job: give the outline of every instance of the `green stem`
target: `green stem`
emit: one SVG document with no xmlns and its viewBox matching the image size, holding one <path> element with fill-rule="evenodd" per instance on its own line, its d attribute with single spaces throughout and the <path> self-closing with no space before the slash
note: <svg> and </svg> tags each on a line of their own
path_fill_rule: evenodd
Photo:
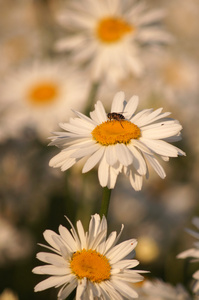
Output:
<svg viewBox="0 0 199 300">
<path fill-rule="evenodd" d="M 85 111 L 85 114 L 88 115 L 91 110 L 93 105 L 95 101 L 96 96 L 98 91 L 99 85 L 100 87 L 100 82 L 93 82 L 91 85 L 90 90 L 88 95 L 87 104 Z"/>
<path fill-rule="evenodd" d="M 103 190 L 102 205 L 101 203 L 100 216 L 102 219 L 103 215 L 106 217 L 107 217 L 110 200 L 111 194 L 111 189 L 108 189 L 106 186 Z"/>
</svg>

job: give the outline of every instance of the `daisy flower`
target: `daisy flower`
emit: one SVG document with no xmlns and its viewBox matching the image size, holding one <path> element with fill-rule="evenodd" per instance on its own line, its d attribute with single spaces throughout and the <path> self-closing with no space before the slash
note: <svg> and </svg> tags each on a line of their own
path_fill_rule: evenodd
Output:
<svg viewBox="0 0 199 300">
<path fill-rule="evenodd" d="M 153 111 L 153 109 L 146 109 L 134 114 L 138 104 L 138 96 L 132 96 L 128 102 L 125 101 L 125 95 L 122 91 L 115 94 L 112 104 L 111 111 L 107 116 L 103 105 L 99 100 L 95 106 L 95 110 L 90 113 L 90 118 L 80 113 L 75 111 L 77 118 L 71 118 L 69 123 L 61 123 L 59 126 L 67 132 L 55 132 L 55 136 L 51 137 L 52 141 L 49 145 L 55 145 L 62 148 L 61 152 L 50 160 L 50 166 L 55 167 L 61 167 L 62 172 L 66 170 L 83 157 L 88 157 L 82 171 L 83 173 L 87 172 L 99 163 L 98 172 L 99 181 L 102 187 L 106 186 L 110 189 L 114 188 L 118 174 L 122 172 L 127 175 L 133 188 L 137 191 L 142 187 L 143 176 L 148 177 L 148 171 L 147 162 L 152 166 L 162 179 L 166 176 L 164 170 L 156 158 L 159 157 L 166 161 L 171 157 L 176 157 L 179 155 L 186 155 L 183 151 L 176 147 L 168 143 L 180 140 L 180 132 L 182 127 L 177 120 L 166 118 L 170 113 L 162 113 L 162 108 Z"/>
<path fill-rule="evenodd" d="M 84 86 L 79 73 L 74 68 L 57 61 L 52 62 L 48 61 L 42 62 L 37 61 L 20 69 L 6 77 L 0 88 L 1 94 L 0 110 L 3 111 L 3 117 L 1 130 L 7 137 L 11 135 L 15 137 L 21 133 L 21 131 L 28 127 L 32 128 L 37 131 L 40 137 L 47 139 L 46 138 L 60 119 L 62 120 L 71 113 L 69 108 L 72 104 L 76 107 L 83 109 L 86 85 Z"/>
<path fill-rule="evenodd" d="M 112 232 L 107 239 L 107 222 L 104 216 L 101 221 L 99 214 L 96 214 L 91 217 L 88 233 L 84 231 L 81 221 L 77 221 L 77 231 L 73 226 L 69 220 L 68 220 L 72 228 L 69 230 L 61 225 L 59 227 L 59 235 L 49 229 L 44 232 L 44 237 L 50 246 L 41 245 L 55 253 L 49 253 L 41 252 L 36 255 L 39 260 L 48 264 L 34 268 L 32 273 L 52 275 L 48 278 L 41 282 L 35 287 L 35 291 L 41 291 L 53 287 L 61 287 L 58 295 L 58 299 L 63 300 L 76 288 L 76 299 L 119 299 L 135 299 L 138 295 L 134 290 L 132 284 L 143 280 L 143 276 L 138 273 L 145 271 L 131 270 L 139 264 L 137 260 L 133 259 L 134 253 L 134 249 L 137 244 L 136 239 L 131 239 L 123 242 L 117 245 L 116 244 L 123 230 L 123 225 L 118 236 L 116 232 Z"/>
<path fill-rule="evenodd" d="M 190 257 L 195 258 L 191 261 L 195 262 L 199 262 L 199 241 L 198 241 L 196 242 L 195 242 L 192 248 L 184 251 L 181 253 L 176 257 L 182 259 Z M 188 233 L 194 237 L 199 240 L 199 217 L 194 217 L 192 220 L 192 224 L 197 228 L 198 232 L 193 230 L 187 229 L 186 230 Z M 193 292 L 199 294 L 199 270 L 197 270 L 193 275 L 193 277 L 195 281 L 195 283 L 193 287 Z"/>
<path fill-rule="evenodd" d="M 141 287 L 141 292 L 139 295 L 139 299 L 142 300 L 191 300 L 191 298 L 187 291 L 186 291 L 182 285 L 178 284 L 177 286 L 172 286 L 171 284 L 161 281 L 163 280 L 155 279 L 157 280 L 150 281 L 148 280 L 144 281 L 142 286 Z"/>
<path fill-rule="evenodd" d="M 71 6 L 67 7 L 66 11 L 59 14 L 57 18 L 59 22 L 71 32 L 68 36 L 61 39 L 56 43 L 56 49 L 60 51 L 72 51 L 76 62 L 84 63 L 88 63 L 92 78 L 96 80 L 106 77 L 106 79 L 114 82 L 124 78 L 132 73 L 139 77 L 142 72 L 143 68 L 140 54 L 145 46 L 162 44 L 169 41 L 171 38 L 158 24 L 164 14 L 162 10 L 148 11 L 144 3 L 140 1 L 118 0 L 103 0 L 99 1 L 86 0 L 82 1 L 72 1 Z"/>
</svg>

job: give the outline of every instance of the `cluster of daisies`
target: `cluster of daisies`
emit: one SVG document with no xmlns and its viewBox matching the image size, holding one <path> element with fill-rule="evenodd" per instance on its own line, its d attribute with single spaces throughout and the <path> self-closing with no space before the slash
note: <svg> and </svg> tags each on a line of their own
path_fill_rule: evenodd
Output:
<svg viewBox="0 0 199 300">
<path fill-rule="evenodd" d="M 166 174 L 156 158 L 161 158 L 166 161 L 171 157 L 175 157 L 179 155 L 186 155 L 183 151 L 169 143 L 180 140 L 180 132 L 182 128 L 178 121 L 167 117 L 171 113 L 162 113 L 162 109 L 146 109 L 134 114 L 138 104 L 138 97 L 133 95 L 127 103 L 124 92 L 118 92 L 114 97 L 110 113 L 106 113 L 103 105 L 99 100 L 95 106 L 95 110 L 90 113 L 90 118 L 75 110 L 76 118 L 71 118 L 69 123 L 61 123 L 60 125 L 64 132 L 57 132 L 52 138 L 51 145 L 55 145 L 61 148 L 61 152 L 51 159 L 50 166 L 59 167 L 64 171 L 71 167 L 83 157 L 88 157 L 83 167 L 83 172 L 87 172 L 98 164 L 98 175 L 100 183 L 103 187 L 107 186 L 110 190 L 114 188 L 118 175 L 122 172 L 128 176 L 131 184 L 135 190 L 141 190 L 143 177 L 148 175 L 148 162 L 163 179 Z M 144 272 L 133 268 L 138 265 L 138 261 L 133 258 L 137 242 L 134 238 L 116 245 L 121 233 L 117 236 L 116 232 L 112 232 L 107 238 L 107 222 L 105 217 L 101 218 L 97 214 L 92 216 L 89 226 L 89 231 L 85 233 L 81 221 L 77 221 L 77 230 L 71 225 L 71 231 L 62 226 L 59 227 L 59 235 L 52 231 L 48 230 L 44 232 L 44 237 L 50 246 L 42 245 L 54 253 L 38 253 L 37 258 L 47 264 L 34 268 L 33 273 L 52 275 L 47 279 L 41 282 L 35 287 L 35 291 L 40 291 L 54 286 L 61 287 L 58 294 L 58 299 L 65 299 L 76 287 L 76 299 L 135 299 L 138 295 L 133 284 L 144 279 L 140 274 Z"/>
<path fill-rule="evenodd" d="M 98 177 L 100 185 L 109 189 L 114 189 L 119 174 L 122 173 L 127 176 L 132 187 L 137 191 L 141 190 L 144 178 L 149 178 L 149 168 L 153 168 L 161 178 L 165 178 L 166 174 L 159 160 L 167 161 L 171 158 L 186 155 L 183 151 L 172 144 L 180 140 L 182 126 L 178 121 L 169 117 L 170 112 L 162 112 L 162 108 L 156 109 L 145 109 L 136 113 L 139 100 L 134 94 L 127 102 L 123 91 L 116 93 L 112 102 L 111 109 L 107 114 L 101 101 L 97 101 L 94 111 L 90 112 L 89 117 L 78 111 L 74 110 L 76 117 L 71 119 L 68 123 L 63 122 L 59 124 L 63 131 L 53 133 L 50 145 L 58 146 L 61 150 L 50 162 L 50 166 L 65 171 L 77 163 L 80 159 L 86 158 L 81 172 L 85 173 L 98 165 Z M 131 74 L 139 77 L 144 70 L 142 55 L 146 47 L 155 47 L 170 41 L 171 37 L 158 25 L 164 14 L 162 10 L 148 11 L 142 1 L 116 0 L 105 0 L 97 1 L 85 0 L 81 2 L 75 0 L 70 2 L 66 13 L 58 15 L 58 22 L 66 28 L 69 34 L 56 43 L 55 49 L 59 51 L 66 51 L 71 60 L 86 68 L 88 80 L 95 82 L 104 81 L 113 84 Z M 78 221 L 75 228 L 67 217 L 71 227 L 70 231 L 60 224 L 58 234 L 50 230 L 44 231 L 44 237 L 48 245 L 41 245 L 52 252 L 38 252 L 37 257 L 44 264 L 33 269 L 33 273 L 50 276 L 36 285 L 35 291 L 40 291 L 53 287 L 59 288 L 58 299 L 65 300 L 76 288 L 76 299 L 82 300 L 93 299 L 133 299 L 138 297 L 138 289 L 136 283 L 144 279 L 141 274 L 146 272 L 136 269 L 139 263 L 135 258 L 135 248 L 138 242 L 134 239 L 130 239 L 118 244 L 123 225 L 119 234 L 112 232 L 107 236 L 107 219 L 96 214 L 91 217 L 88 232 L 84 230 L 82 223 Z M 11 121 L 3 124 L 13 133 L 12 127 L 16 127 L 16 119 L 12 118 L 18 108 L 19 129 L 29 122 L 32 127 L 36 123 L 38 129 L 46 134 L 46 129 L 51 130 L 53 126 L 66 117 L 66 110 L 73 105 L 73 109 L 83 110 L 86 103 L 87 83 L 81 84 L 80 75 L 76 76 L 78 70 L 60 63 L 46 68 L 36 65 L 24 74 L 18 75 L 18 79 L 22 78 L 25 86 L 20 86 L 15 78 L 12 84 L 15 88 L 15 98 L 8 89 L 3 95 L 4 105 L 0 109 L 10 111 Z M 160 282 L 153 283 L 145 282 L 141 299 L 153 299 L 161 294 L 165 297 L 172 294 L 173 298 L 189 299 L 188 294 L 182 289 L 176 289 Z M 191 255 L 198 258 L 197 249 L 192 249 L 181 254 L 178 258 L 184 258 Z M 197 283 L 194 288 L 194 293 L 199 290 Z M 197 271 L 193 278 L 199 279 Z M 168 294 L 164 292 L 166 285 Z"/>
<path fill-rule="evenodd" d="M 105 0 L 98 1 L 84 0 L 84 3 L 75 0 L 68 2 L 66 11 L 57 14 L 57 21 L 66 29 L 66 36 L 57 41 L 55 47 L 58 56 L 60 51 L 65 51 L 67 55 L 64 62 L 57 59 L 45 61 L 38 60 L 27 64 L 7 75 L 0 87 L 1 96 L 0 107 L 1 120 L 0 127 L 0 139 L 17 136 L 27 127 L 33 128 L 43 140 L 47 138 L 49 132 L 53 130 L 58 122 L 71 115 L 69 108 L 73 103 L 73 108 L 84 109 L 88 92 L 87 84 L 97 80 L 116 84 L 131 73 L 139 77 L 143 71 L 142 54 L 147 46 L 154 47 L 169 41 L 170 37 L 158 24 L 164 13 L 160 10 L 149 11 L 143 3 L 135 1 Z"/>
</svg>

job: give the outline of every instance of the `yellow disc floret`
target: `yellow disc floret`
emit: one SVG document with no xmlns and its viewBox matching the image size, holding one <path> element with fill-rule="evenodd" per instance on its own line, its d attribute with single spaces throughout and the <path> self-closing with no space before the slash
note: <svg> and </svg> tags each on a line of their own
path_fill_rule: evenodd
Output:
<svg viewBox="0 0 199 300">
<path fill-rule="evenodd" d="M 41 82 L 32 86 L 28 92 L 28 98 L 31 103 L 37 105 L 43 105 L 48 104 L 54 102 L 56 98 L 58 95 L 58 88 L 56 84 L 52 82 Z"/>
<path fill-rule="evenodd" d="M 107 121 L 95 127 L 96 128 L 92 131 L 92 135 L 95 140 L 102 145 L 106 146 L 115 144 L 120 143 L 128 144 L 131 140 L 132 139 L 137 139 L 141 136 L 141 132 L 138 126 L 126 120 L 120 120 L 122 121 L 114 120 L 110 120 L 112 121 Z"/>
<path fill-rule="evenodd" d="M 76 275 L 78 279 L 81 279 L 85 277 L 89 280 L 96 283 L 100 283 L 102 281 L 107 280 L 110 278 L 111 272 L 110 274 L 111 268 L 110 264 L 107 258 L 103 255 L 94 250 L 91 249 L 87 250 L 83 249 L 83 250 L 75 252 L 72 256 L 71 260 L 70 265 L 72 272 Z"/>
<path fill-rule="evenodd" d="M 97 37 L 103 42 L 107 43 L 111 43 L 116 42 L 120 40 L 127 34 L 133 31 L 134 31 L 134 27 L 125 21 L 120 18 L 112 17 L 101 19 L 97 27 Z"/>
</svg>

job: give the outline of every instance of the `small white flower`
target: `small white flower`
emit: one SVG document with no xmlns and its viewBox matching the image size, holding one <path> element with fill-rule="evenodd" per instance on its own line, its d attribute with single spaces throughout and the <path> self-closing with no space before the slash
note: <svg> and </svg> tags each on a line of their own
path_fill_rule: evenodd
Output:
<svg viewBox="0 0 199 300">
<path fill-rule="evenodd" d="M 83 85 L 78 72 L 71 66 L 69 66 L 59 61 L 48 61 L 43 62 L 35 61 L 32 64 L 22 67 L 5 78 L 5 82 L 1 85 L 0 89 L 1 95 L 0 110 L 2 112 L 0 135 L 5 135 L 5 137 L 17 137 L 24 129 L 29 127 L 34 129 L 40 137 L 47 139 L 46 138 L 58 122 L 58 120 L 64 120 L 65 116 L 70 114 L 70 108 L 72 104 L 77 108 L 81 107 L 83 109 L 86 91 Z"/>
<path fill-rule="evenodd" d="M 110 189 L 114 188 L 118 174 L 122 172 L 127 175 L 133 188 L 138 191 L 142 188 L 143 175 L 148 177 L 148 171 L 147 162 L 152 166 L 161 178 L 165 178 L 166 174 L 156 158 L 159 157 L 166 161 L 171 157 L 176 157 L 179 155 L 186 155 L 183 151 L 167 142 L 176 142 L 181 139 L 180 134 L 182 127 L 177 120 L 166 118 L 170 113 L 162 113 L 162 108 L 153 111 L 153 109 L 146 109 L 134 114 L 138 104 L 138 96 L 132 96 L 128 103 L 125 100 L 124 92 L 120 92 L 115 95 L 113 100 L 110 114 L 106 114 L 104 107 L 99 100 L 95 106 L 95 110 L 90 113 L 90 118 L 78 112 L 75 112 L 78 117 L 70 120 L 70 123 L 61 123 L 59 126 L 67 132 L 56 132 L 56 136 L 52 137 L 51 145 L 55 145 L 63 149 L 61 152 L 51 159 L 50 166 L 55 167 L 61 167 L 62 172 L 66 170 L 83 157 L 89 157 L 84 165 L 82 172 L 85 173 L 92 169 L 95 165 L 99 163 L 98 172 L 99 181 L 102 187 L 106 186 Z"/>
<path fill-rule="evenodd" d="M 77 231 L 73 226 L 69 220 L 68 220 L 72 228 L 69 230 L 61 225 L 59 227 L 59 235 L 49 229 L 44 232 L 44 237 L 50 246 L 41 245 L 51 250 L 55 253 L 49 253 L 41 252 L 36 255 L 39 260 L 48 264 L 34 268 L 33 272 L 37 274 L 46 274 L 51 276 L 38 284 L 35 288 L 35 292 L 40 291 L 53 287 L 61 287 L 58 295 L 58 299 L 63 300 L 76 288 L 76 300 L 101 299 L 133 299 L 138 296 L 132 287 L 132 283 L 142 281 L 143 277 L 138 273 L 145 271 L 131 270 L 140 263 L 133 258 L 135 248 L 137 243 L 135 239 L 131 239 L 123 242 L 117 245 L 116 244 L 123 230 L 123 225 L 118 237 L 116 232 L 112 232 L 107 239 L 107 222 L 104 216 L 101 221 L 99 214 L 96 214 L 91 217 L 88 233 L 84 231 L 81 221 L 77 221 Z"/>
<path fill-rule="evenodd" d="M 139 299 L 142 300 L 191 300 L 191 298 L 187 291 L 185 290 L 183 286 L 179 284 L 175 287 L 168 283 L 164 282 L 161 280 L 155 279 L 157 280 L 150 281 L 148 280 L 144 282 L 141 288 L 141 292 L 139 295 Z"/>
<path fill-rule="evenodd" d="M 111 0 L 107 1 L 103 0 L 99 1 L 85 0 L 80 2 L 74 0 L 67 10 L 58 14 L 58 21 L 72 33 L 57 42 L 56 49 L 60 51 L 66 50 L 73 52 L 75 62 L 88 62 L 91 72 L 91 76 L 96 80 L 104 78 L 114 82 L 126 77 L 130 72 L 138 76 L 142 73 L 143 69 L 141 54 L 145 47 L 150 45 L 152 46 L 167 42 L 171 38 L 158 24 L 164 14 L 162 10 L 148 11 L 145 5 L 142 1 L 116 0 Z"/>
<path fill-rule="evenodd" d="M 178 258 L 182 259 L 190 257 L 195 258 L 191 261 L 194 262 L 199 262 L 199 241 L 198 242 L 194 242 L 194 247 L 184 251 L 176 256 Z M 193 225 L 197 228 L 198 232 L 193 230 L 187 229 L 186 230 L 188 233 L 194 237 L 199 240 L 199 221 L 199 217 L 194 217 L 192 220 Z M 196 281 L 193 287 L 193 292 L 195 293 L 199 293 L 199 270 L 197 270 L 193 275 L 193 277 L 195 280 Z"/>
</svg>

